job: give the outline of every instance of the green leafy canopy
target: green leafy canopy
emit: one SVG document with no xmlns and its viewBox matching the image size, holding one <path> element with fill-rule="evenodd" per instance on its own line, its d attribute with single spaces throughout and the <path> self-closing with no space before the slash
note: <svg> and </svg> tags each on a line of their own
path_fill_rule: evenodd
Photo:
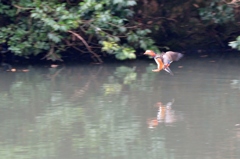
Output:
<svg viewBox="0 0 240 159">
<path fill-rule="evenodd" d="M 136 58 L 135 49 L 141 49 L 154 48 L 154 41 L 147 35 L 152 32 L 147 29 L 140 29 L 137 22 L 133 20 L 134 12 L 132 7 L 136 5 L 136 0 L 85 0 L 78 3 L 61 2 L 57 1 L 38 0 L 34 1 L 24 0 L 21 1 L 13 0 L 12 3 L 4 3 L 0 4 L 0 13 L 4 16 L 3 20 L 7 22 L 1 25 L 0 26 L 0 31 L 1 43 L 6 43 L 11 51 L 16 54 L 21 56 L 36 55 L 40 53 L 46 52 L 46 58 L 53 60 L 57 60 L 60 59 L 62 51 L 68 48 L 74 48 L 85 53 L 87 52 L 93 55 L 94 59 L 99 62 L 102 62 L 99 55 L 103 52 L 114 54 L 117 59 L 123 60 Z"/>
</svg>

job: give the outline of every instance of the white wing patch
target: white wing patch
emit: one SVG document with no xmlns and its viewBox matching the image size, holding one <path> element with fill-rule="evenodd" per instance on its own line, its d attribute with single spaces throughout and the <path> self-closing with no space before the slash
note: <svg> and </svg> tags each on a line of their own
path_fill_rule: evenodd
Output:
<svg viewBox="0 0 240 159">
<path fill-rule="evenodd" d="M 160 68 L 160 63 L 156 60 L 158 59 L 154 59 L 157 64 L 158 68 Z"/>
</svg>

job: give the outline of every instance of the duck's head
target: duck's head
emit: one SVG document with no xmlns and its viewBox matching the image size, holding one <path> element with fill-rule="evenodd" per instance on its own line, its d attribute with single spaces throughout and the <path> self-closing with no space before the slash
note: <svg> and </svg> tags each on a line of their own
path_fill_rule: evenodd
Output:
<svg viewBox="0 0 240 159">
<path fill-rule="evenodd" d="M 154 51 L 150 50 L 146 50 L 144 54 L 144 55 L 148 55 L 152 57 L 155 57 L 156 55 L 156 53 Z"/>
</svg>

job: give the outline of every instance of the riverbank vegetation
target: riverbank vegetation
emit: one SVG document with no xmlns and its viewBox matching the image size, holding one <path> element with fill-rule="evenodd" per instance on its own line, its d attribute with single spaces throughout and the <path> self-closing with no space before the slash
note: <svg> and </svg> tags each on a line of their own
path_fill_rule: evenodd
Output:
<svg viewBox="0 0 240 159">
<path fill-rule="evenodd" d="M 134 59 L 142 55 L 142 52 L 147 49 L 152 49 L 157 52 L 169 50 L 207 49 L 226 48 L 240 49 L 240 37 L 239 20 L 240 2 L 237 0 L 208 0 L 210 1 L 198 0 L 162 1 L 152 0 L 82 0 L 36 0 L 32 1 L 26 0 L 1 0 L 0 5 L 0 30 L 1 56 L 3 61 L 7 54 L 11 54 L 15 56 L 21 56 L 25 58 L 33 58 L 61 61 L 70 57 L 75 59 L 87 57 L 97 63 L 101 63 L 108 58 L 113 58 L 121 60 Z"/>
</svg>

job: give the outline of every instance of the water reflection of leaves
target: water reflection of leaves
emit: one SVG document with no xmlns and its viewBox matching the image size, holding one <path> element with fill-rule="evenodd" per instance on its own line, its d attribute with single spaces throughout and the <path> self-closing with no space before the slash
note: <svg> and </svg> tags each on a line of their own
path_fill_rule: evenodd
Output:
<svg viewBox="0 0 240 159">
<path fill-rule="evenodd" d="M 104 94 L 105 95 L 116 94 L 120 92 L 121 92 L 122 87 L 123 86 L 117 83 L 115 84 L 103 84 Z"/>
<path fill-rule="evenodd" d="M 108 81 L 103 84 L 104 94 L 105 95 L 115 94 L 119 94 L 120 92 L 125 90 L 127 89 L 136 90 L 147 91 L 151 91 L 151 82 L 148 81 L 153 81 L 154 77 L 155 79 L 156 74 L 153 74 L 151 70 L 152 70 L 152 65 L 150 65 L 146 68 L 146 72 L 142 72 L 140 77 L 138 71 L 136 71 L 136 67 L 125 66 L 121 66 L 117 67 L 112 75 L 108 76 Z M 141 81 L 141 83 L 138 82 Z"/>
<path fill-rule="evenodd" d="M 77 86 L 77 89 L 75 89 L 74 93 L 71 98 L 72 100 L 73 101 L 82 97 L 83 97 L 83 96 L 87 91 L 88 90 L 91 83 L 96 80 L 96 76 L 97 78 L 101 72 L 102 68 L 103 67 L 98 67 L 97 72 L 93 73 L 89 73 L 91 74 L 87 76 L 87 78 L 86 82 L 80 82 L 85 84 L 82 86 Z"/>
<path fill-rule="evenodd" d="M 52 79 L 50 80 L 55 80 L 56 77 L 60 75 L 61 71 L 65 70 L 64 69 L 64 67 L 60 68 L 60 69 L 56 67 L 51 67 L 50 69 L 49 67 L 49 72 L 51 72 L 47 74 L 47 78 Z"/>
<path fill-rule="evenodd" d="M 75 154 L 82 156 L 90 154 L 86 149 L 90 151 L 96 151 L 107 156 L 104 158 L 113 158 L 113 156 L 122 156 L 123 152 L 127 152 L 131 147 L 135 146 L 142 147 L 139 143 L 135 144 L 141 137 L 141 121 L 138 119 L 139 113 L 130 110 L 137 108 L 138 104 L 135 100 L 134 96 L 129 96 L 130 93 L 120 94 L 125 91 L 136 91 L 142 95 L 145 91 L 149 91 L 150 87 L 146 88 L 146 85 L 152 86 L 149 78 L 156 76 L 145 72 L 138 75 L 136 71 L 135 67 L 120 66 L 113 70 L 110 67 L 102 70 L 98 67 L 94 70 L 88 67 L 82 68 L 67 68 L 61 69 L 60 67 L 42 70 L 38 70 L 34 68 L 27 74 L 19 73 L 13 74 L 17 78 L 9 85 L 9 89 L 12 95 L 12 100 L 6 98 L 0 101 L 0 106 L 6 108 L 13 112 L 18 112 L 13 115 L 6 114 L 10 117 L 3 116 L 5 123 L 1 123 L 1 133 L 3 137 L 1 139 L 5 144 L 0 145 L 1 150 L 0 156 L 7 156 L 2 153 L 8 153 L 15 158 L 37 158 L 38 155 L 45 159 L 48 156 L 56 156 L 62 152 L 61 145 L 64 149 L 64 154 L 68 151 Z M 10 136 L 14 136 L 15 140 L 11 142 L 6 140 Z M 110 99 L 107 95 L 114 94 Z M 17 153 L 11 150 L 16 149 Z M 20 156 L 19 152 L 24 152 Z M 8 149 L 3 148 L 8 147 Z"/>
<path fill-rule="evenodd" d="M 117 94 L 118 94 L 122 91 L 123 85 L 129 85 L 133 83 L 133 81 L 135 81 L 137 77 L 137 73 L 135 71 L 135 67 L 131 68 L 132 67 L 123 66 L 119 66 L 121 67 L 117 67 L 115 73 L 114 71 L 114 75 L 108 77 L 108 82 L 103 84 L 103 86 L 102 86 L 104 90 L 104 95 Z"/>
<path fill-rule="evenodd" d="M 130 68 L 131 67 L 121 66 L 119 68 L 118 66 L 115 72 L 115 75 L 118 77 L 123 78 L 123 84 L 130 84 L 134 81 L 136 80 L 137 74 L 135 71 L 136 67 Z"/>
</svg>

